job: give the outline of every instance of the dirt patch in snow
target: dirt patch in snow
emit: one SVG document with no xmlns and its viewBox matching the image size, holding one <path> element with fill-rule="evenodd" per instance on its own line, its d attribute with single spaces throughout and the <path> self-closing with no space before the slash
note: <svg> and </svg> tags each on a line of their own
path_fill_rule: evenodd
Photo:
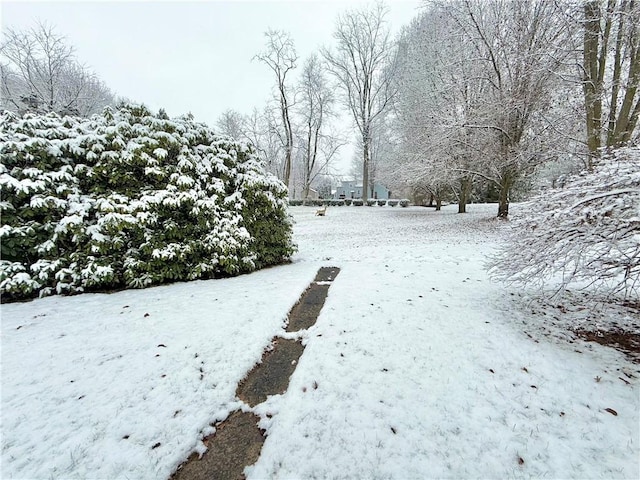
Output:
<svg viewBox="0 0 640 480">
<path fill-rule="evenodd" d="M 635 363 L 640 363 L 640 334 L 627 332 L 620 330 L 599 330 L 591 331 L 590 330 L 573 330 L 582 339 L 618 349 L 622 351 Z"/>
<path fill-rule="evenodd" d="M 636 302 L 608 297 L 599 297 L 588 292 L 567 292 L 560 298 L 553 300 L 538 294 L 512 294 L 523 310 L 531 312 L 525 333 L 532 327 L 536 327 L 546 335 L 562 339 L 572 344 L 577 341 L 594 342 L 623 352 L 628 359 L 634 363 L 640 364 L 640 302 Z"/>
</svg>

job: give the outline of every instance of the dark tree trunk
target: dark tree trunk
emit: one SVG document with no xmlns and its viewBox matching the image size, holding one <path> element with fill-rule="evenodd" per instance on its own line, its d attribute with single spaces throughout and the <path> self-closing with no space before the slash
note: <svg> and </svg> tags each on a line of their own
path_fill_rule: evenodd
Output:
<svg viewBox="0 0 640 480">
<path fill-rule="evenodd" d="M 500 189 L 499 200 L 498 218 L 507 218 L 509 211 L 509 199 L 510 183 L 503 180 L 503 182 Z"/>
<path fill-rule="evenodd" d="M 471 192 L 472 180 L 466 177 L 461 180 L 461 184 L 460 193 L 458 200 L 458 213 L 466 213 L 466 207 Z"/>
<path fill-rule="evenodd" d="M 363 173 L 362 194 L 362 198 L 365 203 L 369 197 L 369 167 L 368 163 L 369 159 L 369 140 L 366 134 L 363 139 Z"/>
<path fill-rule="evenodd" d="M 602 65 L 603 59 L 599 57 L 599 43 L 601 14 L 598 0 L 590 0 L 584 3 L 584 14 L 585 18 L 584 27 L 583 59 L 584 73 L 583 86 L 585 101 L 587 144 L 590 155 L 588 168 L 592 167 L 593 157 L 597 155 L 601 140 L 601 128 L 602 106 L 601 90 L 602 84 L 601 75 L 603 75 Z"/>
</svg>

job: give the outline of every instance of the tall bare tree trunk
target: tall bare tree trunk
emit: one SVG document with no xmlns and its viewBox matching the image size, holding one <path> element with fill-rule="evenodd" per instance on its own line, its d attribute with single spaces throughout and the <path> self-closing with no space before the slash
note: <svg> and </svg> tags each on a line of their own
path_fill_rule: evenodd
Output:
<svg viewBox="0 0 640 480">
<path fill-rule="evenodd" d="M 259 54 L 254 57 L 263 62 L 273 71 L 276 77 L 279 95 L 279 100 L 282 123 L 282 127 L 284 131 L 284 142 L 285 156 L 281 179 L 289 189 L 291 169 L 293 142 L 293 130 L 291 125 L 290 112 L 290 107 L 288 99 L 288 90 L 286 78 L 287 74 L 296 67 L 297 56 L 293 42 L 289 34 L 282 31 L 268 30 L 264 33 L 267 39 L 266 46 L 266 50 L 261 54 Z"/>
<path fill-rule="evenodd" d="M 387 9 L 381 2 L 368 9 L 350 11 L 338 18 L 334 37 L 338 42 L 338 48 L 335 53 L 326 49 L 322 50 L 328 69 L 338 80 L 345 95 L 345 104 L 353 115 L 354 120 L 362 137 L 363 157 L 362 200 L 368 200 L 370 192 L 370 167 L 371 133 L 375 120 L 389 108 L 397 90 L 396 84 L 392 81 L 396 68 L 394 61 L 395 44 L 391 38 L 389 29 L 384 19 Z"/>
<path fill-rule="evenodd" d="M 509 174 L 502 176 L 500 184 L 499 199 L 498 218 L 507 218 L 509 211 L 509 195 L 512 185 L 512 180 Z"/>
<path fill-rule="evenodd" d="M 601 16 L 599 0 L 590 0 L 584 3 L 584 33 L 583 56 L 584 74 L 583 87 L 585 99 L 587 146 L 590 154 L 589 161 L 589 168 L 591 168 L 595 157 L 601 145 L 602 93 L 602 83 L 604 71 L 600 62 L 604 62 L 604 58 L 599 53 L 600 20 Z"/>
<path fill-rule="evenodd" d="M 461 179 L 460 192 L 458 199 L 458 213 L 466 213 L 466 206 L 468 202 L 471 191 L 472 183 L 471 179 L 467 175 Z"/>
<path fill-rule="evenodd" d="M 284 176 L 283 181 L 288 189 L 290 181 L 293 141 L 293 134 L 289 114 L 289 107 L 284 88 L 284 83 L 281 89 L 281 103 L 282 107 L 281 109 L 286 138 L 285 155 Z"/>
<path fill-rule="evenodd" d="M 586 119 L 587 145 L 589 153 L 589 167 L 593 167 L 593 160 L 599 156 L 599 150 L 602 146 L 619 147 L 627 143 L 632 139 L 640 113 L 640 100 L 637 96 L 640 82 L 640 51 L 638 27 L 640 23 L 640 8 L 637 2 L 632 0 L 607 0 L 605 9 L 603 0 L 587 0 L 583 7 L 584 16 L 583 71 L 583 85 Z M 609 60 L 613 62 L 612 66 L 608 65 Z M 622 77 L 626 72 L 626 80 Z M 604 111 L 608 108 L 608 114 Z"/>
<path fill-rule="evenodd" d="M 365 136 L 363 139 L 363 175 L 362 194 L 362 198 L 365 203 L 369 197 L 369 139 Z"/>
</svg>

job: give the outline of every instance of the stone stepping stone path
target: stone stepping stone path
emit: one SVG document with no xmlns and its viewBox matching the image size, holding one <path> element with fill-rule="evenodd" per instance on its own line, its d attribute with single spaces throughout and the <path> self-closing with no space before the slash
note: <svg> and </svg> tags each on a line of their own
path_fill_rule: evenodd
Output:
<svg viewBox="0 0 640 480">
<path fill-rule="evenodd" d="M 273 344 L 273 349 L 263 355 L 262 362 L 252 369 L 238 387 L 236 393 L 238 398 L 253 407 L 263 402 L 271 395 L 284 393 L 288 387 L 290 377 L 297 365 L 298 360 L 304 351 L 304 347 L 300 341 L 277 338 Z"/>
<path fill-rule="evenodd" d="M 264 433 L 256 426 L 260 419 L 252 413 L 235 411 L 225 421 L 216 425 L 216 433 L 202 440 L 208 449 L 200 459 L 197 453 L 192 454 L 189 458 L 174 474 L 171 478 L 183 480 L 192 479 L 242 479 L 245 466 L 253 464 L 258 460 L 264 440 Z"/>
<path fill-rule="evenodd" d="M 254 464 L 258 460 L 265 437 L 264 431 L 258 427 L 259 417 L 250 412 L 235 411 L 225 420 L 215 425 L 216 433 L 202 440 L 208 450 L 199 458 L 196 452 L 171 476 L 171 480 L 229 480 L 244 479 L 243 471 L 246 466 Z M 305 348 L 300 341 L 275 337 L 272 342 L 272 348 L 264 353 L 261 363 L 257 364 L 237 387 L 236 396 L 252 408 L 263 402 L 271 395 L 285 393 L 291 377 Z M 287 332 L 296 332 L 307 329 L 314 325 L 326 299 L 330 285 L 340 271 L 338 267 L 321 267 L 314 280 L 300 298 L 288 315 Z"/>
</svg>

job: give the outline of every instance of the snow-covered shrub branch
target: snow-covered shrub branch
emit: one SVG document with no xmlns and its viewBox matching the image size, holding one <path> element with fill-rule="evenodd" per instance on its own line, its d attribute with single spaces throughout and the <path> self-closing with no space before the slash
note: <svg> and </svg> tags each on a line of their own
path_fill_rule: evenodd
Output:
<svg viewBox="0 0 640 480">
<path fill-rule="evenodd" d="M 0 185 L 2 191 L 0 240 L 2 244 L 2 259 L 0 263 L 0 291 L 5 298 L 75 292 L 124 286 L 138 288 L 165 282 L 237 274 L 284 261 L 292 254 L 291 225 L 286 210 L 286 186 L 266 172 L 248 145 L 215 135 L 206 125 L 184 118 L 170 120 L 154 116 L 145 107 L 125 106 L 87 119 L 29 114 L 21 118 L 6 111 L 0 117 Z"/>
<path fill-rule="evenodd" d="M 569 177 L 564 187 L 544 191 L 521 208 L 521 215 L 513 224 L 510 241 L 491 263 L 492 271 L 497 278 L 522 284 L 543 284 L 550 280 L 559 280 L 562 290 L 570 283 L 577 282 L 629 296 L 640 292 L 640 147 L 624 147 L 605 154 L 592 171 Z"/>
</svg>

